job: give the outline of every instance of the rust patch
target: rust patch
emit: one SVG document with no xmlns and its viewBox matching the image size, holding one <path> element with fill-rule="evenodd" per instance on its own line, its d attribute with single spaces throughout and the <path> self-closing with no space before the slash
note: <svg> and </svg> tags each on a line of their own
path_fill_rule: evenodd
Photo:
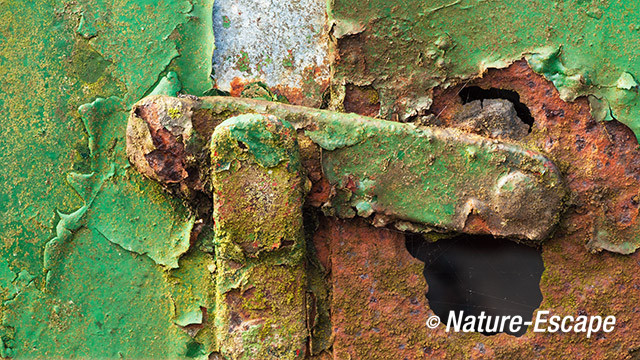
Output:
<svg viewBox="0 0 640 360">
<path fill-rule="evenodd" d="M 529 332 L 518 338 L 505 334 L 493 335 L 446 333 L 443 325 L 431 331 L 423 324 L 431 313 L 426 297 L 428 286 L 421 275 L 423 267 L 403 248 L 404 235 L 389 230 L 371 227 L 360 220 L 347 221 L 323 218 L 314 242 L 324 265 L 331 269 L 333 287 L 332 314 L 334 333 L 334 358 L 399 359 L 431 358 L 436 359 L 541 359 L 562 358 L 570 353 L 582 358 L 599 359 L 631 359 L 640 345 L 636 335 L 640 330 L 640 272 L 628 270 L 639 268 L 640 252 L 626 256 L 604 252 L 592 254 L 584 246 L 598 228 L 598 222 L 607 221 L 622 239 L 636 236 L 630 232 L 638 221 L 640 178 L 640 153 L 633 133 L 625 126 L 617 122 L 598 123 L 592 118 L 585 97 L 571 103 L 562 102 L 554 85 L 532 71 L 523 60 L 506 69 L 493 70 L 467 85 L 513 90 L 520 94 L 521 102 L 528 106 L 535 120 L 530 134 L 524 137 L 524 142 L 549 154 L 560 167 L 572 192 L 571 206 L 554 236 L 541 246 L 545 270 L 540 286 L 544 298 L 539 308 L 561 316 L 584 314 L 617 317 L 614 333 L 599 333 L 587 340 L 584 334 L 550 334 Z M 436 90 L 431 111 L 442 126 L 457 126 L 456 116 L 463 104 L 458 94 L 462 86 Z M 470 232 L 485 232 L 486 225 L 471 213 L 464 230 Z"/>
<path fill-rule="evenodd" d="M 200 134 L 203 139 L 210 139 L 216 126 L 217 126 L 223 121 L 218 118 L 213 116 L 211 112 L 206 109 L 194 109 L 192 118 L 193 126 L 197 133 Z"/>
<path fill-rule="evenodd" d="M 324 175 L 321 164 L 322 155 L 321 148 L 307 137 L 302 135 L 305 133 L 300 129 L 298 139 L 302 164 L 307 176 L 311 183 L 311 188 L 306 197 L 306 204 L 316 207 L 319 207 L 328 201 L 333 194 L 334 190 Z"/>
<path fill-rule="evenodd" d="M 311 190 L 307 196 L 307 200 L 311 206 L 319 207 L 328 201 L 333 193 L 333 189 L 331 185 L 326 178 L 323 177 L 318 181 L 313 182 Z"/>
<path fill-rule="evenodd" d="M 286 98 L 286 102 L 290 104 L 311 107 L 319 107 L 322 103 L 322 96 L 329 86 L 330 82 L 329 78 L 323 78 L 319 75 L 324 71 L 321 67 L 316 67 L 309 66 L 303 70 L 303 79 L 307 79 L 303 83 L 301 87 L 297 87 L 280 84 L 267 88 L 277 96 Z M 249 86 L 256 83 L 256 81 L 243 79 L 239 77 L 234 77 L 230 83 L 230 95 L 234 97 L 246 97 L 243 93 Z"/>
<path fill-rule="evenodd" d="M 366 116 L 375 117 L 379 114 L 380 108 L 380 100 L 378 92 L 371 86 L 357 86 L 353 84 L 347 84 L 345 91 L 345 96 L 343 104 L 346 112 L 351 112 Z"/>
<path fill-rule="evenodd" d="M 572 193 L 571 209 L 565 227 L 584 234 L 581 239 L 591 250 L 596 251 L 606 248 L 615 251 L 625 240 L 637 238 L 640 227 L 638 193 L 640 186 L 640 154 L 637 141 L 632 131 L 618 121 L 598 122 L 591 116 L 588 101 L 583 97 L 571 103 L 563 102 L 552 83 L 532 71 L 525 61 L 520 61 L 503 70 L 490 70 L 482 78 L 471 82 L 468 86 L 478 86 L 485 89 L 494 88 L 516 91 L 520 96 L 520 101 L 528 106 L 535 121 L 530 134 L 523 139 L 528 145 L 548 153 L 561 170 Z M 445 89 L 435 89 L 432 111 L 444 126 L 457 126 L 456 115 L 462 107 L 462 102 L 458 95 L 462 86 Z M 607 239 L 602 239 L 600 233 L 609 233 Z"/>
<path fill-rule="evenodd" d="M 277 85 L 274 89 L 275 93 L 283 96 L 287 99 L 290 104 L 299 105 L 305 103 L 305 96 L 302 89 L 288 86 L 284 85 Z"/>
<path fill-rule="evenodd" d="M 131 163 L 144 175 L 159 182 L 169 190 L 191 202 L 196 210 L 210 213 L 209 192 L 205 185 L 206 181 L 201 170 L 207 167 L 209 163 L 207 154 L 202 152 L 198 147 L 205 141 L 197 131 L 209 132 L 215 127 L 215 122 L 203 112 L 194 117 L 194 110 L 198 111 L 200 104 L 197 100 L 183 102 L 177 98 L 166 103 L 164 99 L 156 96 L 144 103 L 135 105 L 132 110 L 132 118 L 127 127 L 127 155 Z M 194 129 L 193 118 L 200 129 Z"/>
<path fill-rule="evenodd" d="M 338 52 L 336 58 L 336 63 L 349 66 L 349 71 L 355 73 L 362 74 L 366 73 L 367 66 L 365 52 L 365 41 L 363 33 L 356 33 L 358 34 L 347 35 L 342 37 L 337 40 L 337 46 Z"/>
<path fill-rule="evenodd" d="M 329 278 L 327 283 L 331 283 L 330 279 L 331 275 L 331 252 L 332 226 L 328 218 L 324 217 L 319 217 L 320 225 L 318 231 L 313 234 L 313 243 L 317 258 L 325 270 L 326 274 Z"/>
<path fill-rule="evenodd" d="M 240 97 L 243 90 L 244 90 L 245 86 L 255 81 L 250 80 L 245 80 L 238 77 L 234 77 L 230 83 L 230 95 L 234 97 Z"/>
<path fill-rule="evenodd" d="M 467 217 L 464 227 L 462 231 L 463 232 L 471 234 L 490 234 L 491 230 L 489 226 L 483 218 L 477 214 L 471 211 Z"/>
<path fill-rule="evenodd" d="M 181 140 L 164 127 L 158 120 L 159 117 L 155 107 L 150 105 L 143 105 L 135 108 L 134 113 L 143 120 L 144 120 L 150 133 L 152 142 L 155 149 L 143 155 L 155 176 L 162 182 L 169 184 L 181 182 L 189 176 L 185 168 L 185 150 Z"/>
<path fill-rule="evenodd" d="M 327 63 L 322 67 L 318 66 L 308 66 L 303 71 L 303 82 L 301 88 L 280 84 L 272 88 L 274 92 L 287 98 L 287 99 L 290 104 L 317 108 L 321 106 L 323 93 L 326 91 L 330 83 L 330 77 L 322 77 L 323 67 L 328 66 L 328 61 L 324 61 Z"/>
<path fill-rule="evenodd" d="M 592 315 L 616 315 L 617 322 L 613 333 L 597 333 L 588 340 L 584 333 L 533 333 L 531 328 L 521 338 L 502 333 L 488 337 L 478 333 L 446 333 L 444 324 L 433 330 L 427 328 L 425 321 L 432 314 L 426 298 L 428 287 L 422 274 L 423 264 L 411 256 L 406 249 L 402 233 L 371 227 L 361 220 L 340 220 L 322 217 L 314 241 L 321 254 L 331 253 L 330 259 L 324 259 L 332 275 L 332 324 L 334 331 L 334 359 L 504 359 L 560 359 L 571 353 L 581 358 L 598 359 L 626 359 L 629 353 L 640 346 L 640 340 L 635 336 L 640 330 L 638 302 L 640 298 L 640 274 L 629 269 L 639 266 L 640 257 L 638 253 L 628 256 L 608 253 L 592 254 L 586 251 L 575 235 L 563 232 L 542 247 L 545 270 L 540 286 L 544 298 L 539 308 L 561 316 L 585 314 Z"/>
<path fill-rule="evenodd" d="M 331 254 L 330 267 L 333 281 L 332 320 L 334 332 L 334 359 L 386 359 L 423 358 L 427 356 L 445 358 L 446 352 L 433 346 L 425 345 L 423 341 L 433 336 L 433 331 L 427 331 L 424 323 L 429 313 L 425 295 L 426 284 L 422 275 L 422 265 L 407 252 L 403 234 L 385 229 L 374 228 L 359 220 L 347 221 L 330 218 L 323 218 L 319 229 L 315 236 L 318 242 L 328 241 Z"/>
</svg>

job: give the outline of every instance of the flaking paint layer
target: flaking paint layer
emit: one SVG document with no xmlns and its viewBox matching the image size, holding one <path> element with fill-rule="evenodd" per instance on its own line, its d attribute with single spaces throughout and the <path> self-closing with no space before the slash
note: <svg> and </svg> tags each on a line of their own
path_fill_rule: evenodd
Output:
<svg viewBox="0 0 640 360">
<path fill-rule="evenodd" d="M 7 277 L 16 280 L 0 281 L 2 300 L 0 307 L 0 357 L 26 358 L 77 357 L 195 357 L 206 358 L 215 346 L 214 336 L 206 329 L 188 332 L 174 323 L 199 310 L 206 325 L 206 308 L 215 309 L 207 292 L 186 291 L 192 288 L 206 289 L 213 259 L 199 244 L 205 240 L 192 238 L 199 220 L 181 201 L 164 192 L 160 186 L 136 173 L 129 165 L 125 154 L 124 139 L 128 109 L 133 102 L 149 92 L 173 69 L 175 76 L 169 75 L 169 83 L 199 95 L 211 87 L 210 64 L 213 41 L 210 15 L 213 1 L 84 1 L 0 2 L 0 108 L 2 167 L 0 198 L 1 226 L 0 257 Z M 171 270 L 184 262 L 188 264 L 189 271 Z"/>
<path fill-rule="evenodd" d="M 379 91 L 381 100 L 380 116 L 404 120 L 430 107 L 433 87 L 461 83 L 481 75 L 487 68 L 502 68 L 519 59 L 526 58 L 534 70 L 553 82 L 564 100 L 570 101 L 580 96 L 591 96 L 592 112 L 597 120 L 617 119 L 628 126 L 640 137 L 640 106 L 636 81 L 640 73 L 640 23 L 637 16 L 640 11 L 640 3 L 604 0 L 566 2 L 537 0 L 507 1 L 448 0 L 391 2 L 380 0 L 363 2 L 355 0 L 330 0 L 329 5 L 338 58 L 334 65 L 333 83 L 342 86 L 346 84 L 370 85 Z"/>
</svg>

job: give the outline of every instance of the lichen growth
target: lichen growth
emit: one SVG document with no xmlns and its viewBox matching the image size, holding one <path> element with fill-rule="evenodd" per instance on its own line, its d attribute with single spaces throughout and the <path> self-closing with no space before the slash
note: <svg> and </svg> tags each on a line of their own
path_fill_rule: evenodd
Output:
<svg viewBox="0 0 640 360">
<path fill-rule="evenodd" d="M 304 357 L 308 334 L 306 326 L 306 276 L 304 264 L 305 244 L 302 224 L 303 184 L 296 133 L 291 125 L 272 116 L 248 114 L 230 118 L 215 128 L 211 141 L 212 183 L 214 190 L 214 221 L 215 225 L 217 270 L 215 325 L 220 353 L 232 359 L 300 359 Z"/>
</svg>

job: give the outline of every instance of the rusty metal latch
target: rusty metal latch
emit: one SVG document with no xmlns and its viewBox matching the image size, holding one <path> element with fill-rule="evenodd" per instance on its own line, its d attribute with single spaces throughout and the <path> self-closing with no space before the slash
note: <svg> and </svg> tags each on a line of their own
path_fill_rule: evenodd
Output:
<svg viewBox="0 0 640 360">
<path fill-rule="evenodd" d="M 327 214 L 343 218 L 359 216 L 369 219 L 376 226 L 395 224 L 397 228 L 415 231 L 486 233 L 536 245 L 549 236 L 561 216 L 566 190 L 560 172 L 548 158 L 515 142 L 500 141 L 450 128 L 429 127 L 393 122 L 362 116 L 263 101 L 225 97 L 184 97 L 150 96 L 133 106 L 127 131 L 127 151 L 130 160 L 140 172 L 162 183 L 188 200 L 193 200 L 200 193 L 212 194 L 217 247 L 217 299 L 222 306 L 216 310 L 216 331 L 222 353 L 232 358 L 243 358 L 249 346 L 243 343 L 243 333 L 261 331 L 272 355 L 263 358 L 301 358 L 305 351 L 305 302 L 304 239 L 302 228 L 302 207 L 308 195 L 307 204 L 320 207 Z M 249 283 L 254 291 L 270 293 L 269 300 L 257 307 L 247 307 L 241 294 Z"/>
</svg>

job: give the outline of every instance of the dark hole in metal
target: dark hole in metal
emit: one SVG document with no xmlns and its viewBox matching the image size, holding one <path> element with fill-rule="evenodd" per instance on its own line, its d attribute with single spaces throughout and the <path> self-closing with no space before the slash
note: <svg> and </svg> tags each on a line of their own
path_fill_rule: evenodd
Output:
<svg viewBox="0 0 640 360">
<path fill-rule="evenodd" d="M 462 89 L 459 95 L 464 104 L 477 100 L 492 99 L 504 99 L 510 101 L 513 105 L 516 111 L 517 117 L 529 126 L 529 132 L 531 132 L 531 128 L 534 122 L 534 119 L 528 107 L 524 103 L 520 102 L 520 97 L 518 93 L 514 91 L 495 88 L 486 89 L 476 86 L 470 86 Z"/>
<path fill-rule="evenodd" d="M 539 284 L 544 267 L 540 250 L 504 239 L 495 238 L 489 235 L 472 235 L 462 234 L 450 239 L 446 239 L 428 243 L 421 235 L 407 234 L 406 246 L 410 254 L 425 263 L 424 273 L 428 286 L 427 298 L 431 309 L 441 318 L 443 324 L 446 324 L 450 311 L 457 313 L 463 310 L 465 318 L 468 315 L 479 316 L 483 311 L 486 316 L 521 316 L 524 322 L 531 321 L 533 312 L 540 304 L 542 300 Z M 506 325 L 504 332 L 517 336 L 523 335 L 528 327 L 523 326 L 519 332 L 511 333 Z M 482 331 L 483 335 L 493 335 L 497 333 Z"/>
</svg>

